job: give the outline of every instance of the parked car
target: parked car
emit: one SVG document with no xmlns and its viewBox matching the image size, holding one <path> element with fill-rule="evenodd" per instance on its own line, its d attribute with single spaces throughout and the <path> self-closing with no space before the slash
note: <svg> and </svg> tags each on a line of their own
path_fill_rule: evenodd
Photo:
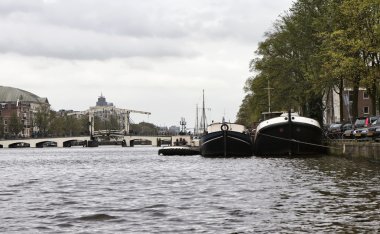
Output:
<svg viewBox="0 0 380 234">
<path fill-rule="evenodd" d="M 364 120 L 364 126 L 362 127 L 358 127 L 354 130 L 353 134 L 356 139 L 360 139 L 365 138 L 368 136 L 369 128 L 376 122 L 378 118 L 379 120 L 378 116 L 372 116 L 370 117 L 366 117 Z M 363 121 L 361 118 L 358 122 L 358 126 L 361 126 Z"/>
<path fill-rule="evenodd" d="M 347 130 L 343 132 L 343 136 L 341 136 L 345 139 L 353 139 L 354 137 L 353 133 L 354 129 L 351 129 Z"/>
<path fill-rule="evenodd" d="M 378 119 L 371 125 L 372 126 L 368 128 L 368 131 L 367 136 L 373 138 L 371 139 L 375 139 L 379 137 L 380 137 L 380 119 Z"/>
<path fill-rule="evenodd" d="M 350 123 L 345 123 L 342 127 L 342 132 L 344 132 L 344 131 L 353 129 L 353 125 Z"/>
<path fill-rule="evenodd" d="M 367 117 L 366 123 L 367 127 L 368 127 L 372 126 L 375 122 L 376 121 L 380 118 L 380 116 L 370 116 L 372 117 Z"/>
<path fill-rule="evenodd" d="M 326 131 L 327 135 L 328 138 L 331 139 L 335 139 L 340 138 L 343 132 L 342 131 L 343 124 L 341 123 L 334 123 L 332 124 L 328 127 Z"/>
<path fill-rule="evenodd" d="M 365 128 L 360 128 L 353 130 L 353 133 L 352 133 L 355 139 L 360 139 L 365 138 L 367 137 L 368 129 L 369 128 L 363 127 Z"/>
<path fill-rule="evenodd" d="M 380 119 L 379 116 L 371 116 L 369 117 L 361 117 L 357 118 L 352 126 L 347 126 L 348 128 L 343 130 L 343 138 L 350 139 L 354 139 L 354 138 L 358 139 L 359 138 L 366 138 L 369 130 L 367 129 L 372 126 L 376 120 Z"/>
<path fill-rule="evenodd" d="M 360 117 L 355 120 L 353 128 L 356 129 L 366 127 L 366 125 L 365 127 L 367 120 L 368 122 L 367 117 Z"/>
<path fill-rule="evenodd" d="M 343 138 L 345 131 L 353 129 L 352 128 L 352 124 L 350 123 L 334 123 L 330 125 L 329 126 L 326 131 L 326 136 L 330 139 L 339 139 Z"/>
<path fill-rule="evenodd" d="M 343 131 L 342 138 L 349 139 L 353 139 L 354 137 L 353 133 L 355 129 L 354 130 L 354 126 L 353 124 L 349 124 L 348 127 L 346 127 Z"/>
</svg>

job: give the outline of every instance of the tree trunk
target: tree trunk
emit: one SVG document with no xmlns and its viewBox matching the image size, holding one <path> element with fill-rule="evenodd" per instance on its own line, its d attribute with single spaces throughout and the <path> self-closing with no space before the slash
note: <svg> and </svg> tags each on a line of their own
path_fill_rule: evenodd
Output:
<svg viewBox="0 0 380 234">
<path fill-rule="evenodd" d="M 377 106 L 376 104 L 377 88 L 375 80 L 374 82 L 373 80 L 372 85 L 371 92 L 369 92 L 369 96 L 371 101 L 371 107 L 372 105 L 370 112 L 371 115 L 374 116 L 375 116 L 377 111 L 376 110 Z"/>
<path fill-rule="evenodd" d="M 339 100 L 340 116 L 340 121 L 343 122 L 344 120 L 344 104 L 345 106 L 344 101 L 344 83 L 342 78 L 340 78 L 339 89 Z"/>
<path fill-rule="evenodd" d="M 353 98 L 352 111 L 352 115 L 353 119 L 359 118 L 358 117 L 358 104 L 359 84 L 359 80 L 360 80 L 357 76 L 354 81 L 353 88 Z"/>
</svg>

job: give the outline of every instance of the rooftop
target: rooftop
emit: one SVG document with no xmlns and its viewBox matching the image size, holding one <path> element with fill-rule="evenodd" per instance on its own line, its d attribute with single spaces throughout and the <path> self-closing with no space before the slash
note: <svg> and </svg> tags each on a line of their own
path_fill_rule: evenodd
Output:
<svg viewBox="0 0 380 234">
<path fill-rule="evenodd" d="M 0 102 L 15 102 L 19 101 L 35 103 L 49 103 L 47 98 L 42 98 L 34 94 L 27 91 L 16 88 L 4 86 L 0 86 Z"/>
</svg>

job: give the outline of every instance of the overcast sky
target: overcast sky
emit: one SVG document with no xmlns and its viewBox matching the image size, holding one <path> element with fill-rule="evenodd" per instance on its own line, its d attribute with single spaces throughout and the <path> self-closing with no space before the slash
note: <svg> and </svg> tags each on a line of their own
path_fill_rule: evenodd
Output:
<svg viewBox="0 0 380 234">
<path fill-rule="evenodd" d="M 250 75 L 248 64 L 253 57 L 259 41 L 263 40 L 264 33 L 272 28 L 273 23 L 291 7 L 293 0 L 0 0 L 0 85 L 24 89 L 42 97 L 47 97 L 54 110 L 66 109 L 85 110 L 94 105 L 101 93 L 118 108 L 152 112 L 150 117 L 138 114 L 131 114 L 133 122 L 147 121 L 160 126 L 179 125 L 180 117 L 186 117 L 188 129 L 195 126 L 196 104 L 202 104 L 202 92 L 204 88 L 206 105 L 211 110 L 206 112 L 208 123 L 212 120 L 219 121 L 225 116 L 226 120 L 235 121 L 238 110 L 244 96 L 243 88 L 246 80 Z"/>
</svg>

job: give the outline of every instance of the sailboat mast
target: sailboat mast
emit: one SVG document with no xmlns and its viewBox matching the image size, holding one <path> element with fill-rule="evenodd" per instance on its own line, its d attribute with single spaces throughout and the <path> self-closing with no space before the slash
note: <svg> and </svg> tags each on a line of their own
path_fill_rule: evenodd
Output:
<svg viewBox="0 0 380 234">
<path fill-rule="evenodd" d="M 271 110 L 271 101 L 270 97 L 271 99 L 270 94 L 270 90 L 274 88 L 270 88 L 270 82 L 268 78 L 268 87 L 263 89 L 267 89 L 268 91 L 268 106 L 269 110 L 268 110 L 270 114 Z"/>
<path fill-rule="evenodd" d="M 207 123 L 206 116 L 205 108 L 204 93 L 204 89 L 203 91 L 203 96 L 202 109 L 201 124 L 201 128 L 203 129 L 203 133 L 206 132 L 206 121 Z"/>
<path fill-rule="evenodd" d="M 200 134 L 199 133 L 199 127 L 198 112 L 198 104 L 196 104 L 196 119 L 194 133 L 196 135 Z"/>
</svg>

